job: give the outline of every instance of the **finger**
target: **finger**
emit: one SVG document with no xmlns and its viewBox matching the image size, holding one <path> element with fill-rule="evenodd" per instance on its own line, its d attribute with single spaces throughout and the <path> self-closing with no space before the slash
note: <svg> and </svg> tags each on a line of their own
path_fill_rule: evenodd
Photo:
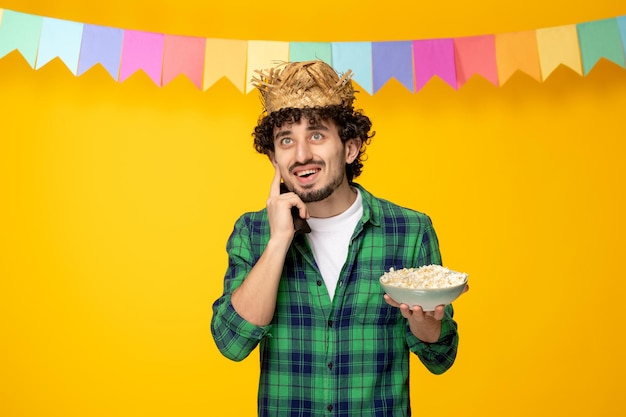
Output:
<svg viewBox="0 0 626 417">
<path fill-rule="evenodd" d="M 412 316 L 415 321 L 423 321 L 424 319 L 424 310 L 422 310 L 422 306 L 415 305 L 411 310 L 411 311 L 413 314 Z"/>
<path fill-rule="evenodd" d="M 281 175 L 279 170 L 276 164 L 274 162 L 273 164 L 275 169 L 275 173 L 270 189 L 270 197 L 274 197 L 280 195 L 280 191 Z"/>
<path fill-rule="evenodd" d="M 402 303 L 399 308 L 403 317 L 409 319 L 413 314 L 413 312 L 411 308 L 406 304 Z"/>
<path fill-rule="evenodd" d="M 433 317 L 437 320 L 442 320 L 444 316 L 445 312 L 445 307 L 444 305 L 440 305 L 436 307 L 433 313 Z"/>
<path fill-rule="evenodd" d="M 400 303 L 395 300 L 388 295 L 390 294 L 386 294 L 382 297 L 388 302 L 386 303 L 393 307 L 400 307 Z"/>
<path fill-rule="evenodd" d="M 398 303 L 389 296 L 388 294 L 384 294 L 384 298 L 386 302 L 390 305 L 394 307 L 400 307 L 400 304 Z"/>
<path fill-rule="evenodd" d="M 462 294 L 469 291 L 469 284 L 466 284 L 462 292 Z"/>
<path fill-rule="evenodd" d="M 303 219 L 307 219 L 310 217 L 308 212 L 308 208 L 306 204 L 298 197 L 298 200 L 296 204 L 296 208 L 297 206 L 299 211 L 299 216 Z"/>
</svg>

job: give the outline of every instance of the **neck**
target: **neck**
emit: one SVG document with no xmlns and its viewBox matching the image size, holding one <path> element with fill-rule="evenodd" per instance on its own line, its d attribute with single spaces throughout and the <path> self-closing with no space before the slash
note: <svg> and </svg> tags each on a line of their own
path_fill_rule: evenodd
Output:
<svg viewBox="0 0 626 417">
<path fill-rule="evenodd" d="M 351 187 L 345 178 L 341 185 L 328 197 L 324 200 L 307 204 L 308 210 L 311 217 L 318 218 L 326 218 L 335 216 L 342 213 L 350 207 L 354 202 L 357 196 L 357 192 Z"/>
</svg>

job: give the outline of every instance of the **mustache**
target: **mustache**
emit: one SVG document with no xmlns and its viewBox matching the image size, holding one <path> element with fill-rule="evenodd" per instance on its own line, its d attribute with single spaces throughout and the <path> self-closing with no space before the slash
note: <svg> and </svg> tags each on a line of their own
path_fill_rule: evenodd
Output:
<svg viewBox="0 0 626 417">
<path fill-rule="evenodd" d="M 296 162 L 289 166 L 289 170 L 290 172 L 299 167 L 309 165 L 316 165 L 322 168 L 324 168 L 326 164 L 325 163 L 324 161 L 320 160 L 309 160 L 303 163 L 297 162 Z"/>
</svg>

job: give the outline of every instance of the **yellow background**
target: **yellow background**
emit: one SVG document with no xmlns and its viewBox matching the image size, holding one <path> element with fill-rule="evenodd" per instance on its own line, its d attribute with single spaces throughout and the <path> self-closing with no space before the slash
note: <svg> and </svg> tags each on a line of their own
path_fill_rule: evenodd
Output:
<svg viewBox="0 0 626 417">
<path fill-rule="evenodd" d="M 219 296 L 226 263 L 225 242 L 239 213 L 263 207 L 273 172 L 266 159 L 253 151 L 250 134 L 261 109 L 256 94 L 243 95 L 226 79 L 202 93 L 183 76 L 161 89 L 141 72 L 118 84 L 99 66 L 76 78 L 57 59 L 35 72 L 17 52 L 0 59 L 0 417 L 143 417 L 248 416 L 256 414 L 257 353 L 239 364 L 220 357 L 208 331 L 213 300 Z M 542 84 L 519 72 L 501 88 L 477 77 L 457 92 L 436 78 L 415 95 L 393 80 L 373 96 L 361 92 L 357 103 L 372 118 L 376 132 L 360 183 L 378 195 L 430 214 L 438 231 L 445 265 L 470 273 L 471 291 L 454 304 L 462 336 L 457 364 L 443 376 L 430 376 L 416 360 L 412 364 L 412 398 L 414 414 L 448 416 L 613 416 L 626 412 L 622 397 L 625 370 L 623 238 L 626 234 L 624 186 L 626 70 L 604 60 L 585 78 L 562 66 Z M 401 40 L 472 35 L 551 27 L 623 15 L 626 8 L 614 1 L 436 2 L 361 2 L 356 5 L 325 0 L 312 3 L 258 2 L 253 6 L 227 2 L 112 0 L 107 2 L 1 0 L 2 8 L 88 23 L 165 33 L 240 39 L 332 41 L 351 40 Z"/>
</svg>

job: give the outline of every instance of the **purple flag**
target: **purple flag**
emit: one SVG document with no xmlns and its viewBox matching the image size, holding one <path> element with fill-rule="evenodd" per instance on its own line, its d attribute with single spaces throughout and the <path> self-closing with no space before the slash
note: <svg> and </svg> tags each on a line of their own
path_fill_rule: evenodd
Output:
<svg viewBox="0 0 626 417">
<path fill-rule="evenodd" d="M 414 92 L 413 64 L 412 51 L 412 41 L 399 41 L 395 42 L 372 42 L 372 49 L 373 77 L 374 92 L 378 91 L 389 79 L 395 78 L 405 86 L 409 91 Z"/>
<path fill-rule="evenodd" d="M 99 63 L 110 73 L 114 80 L 118 81 L 123 34 L 123 30 L 119 29 L 92 25 L 84 24 L 83 34 L 78 69 L 78 76 L 89 70 L 93 66 Z"/>
</svg>

